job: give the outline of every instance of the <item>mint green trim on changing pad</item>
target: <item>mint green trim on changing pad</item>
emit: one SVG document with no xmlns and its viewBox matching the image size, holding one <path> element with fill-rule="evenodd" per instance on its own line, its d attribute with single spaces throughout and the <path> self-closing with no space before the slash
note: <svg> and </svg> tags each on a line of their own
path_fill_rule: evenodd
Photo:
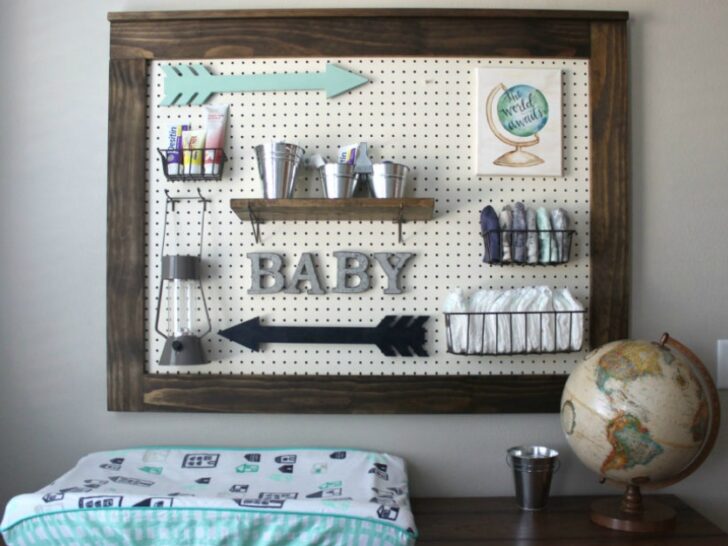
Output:
<svg viewBox="0 0 728 546">
<path fill-rule="evenodd" d="M 67 542 L 76 546 L 128 546 L 130 538 L 135 546 L 213 546 L 234 545 L 257 546 L 414 546 L 415 537 L 393 525 L 360 518 L 331 515 L 296 514 L 285 512 L 182 508 L 152 509 L 117 508 L 74 510 L 42 514 L 21 520 L 2 532 L 9 546 L 55 546 Z"/>
<path fill-rule="evenodd" d="M 309 517 L 321 517 L 321 514 L 298 512 L 290 512 L 283 510 L 267 510 L 247 507 L 244 512 L 238 509 L 194 507 L 181 507 L 175 508 L 159 507 L 155 508 L 143 507 L 119 507 L 115 508 L 103 508 L 65 509 L 55 512 L 41 513 L 24 518 L 5 528 L 0 529 L 0 533 L 6 533 L 12 530 L 17 526 L 30 522 L 37 519 L 60 514 L 69 514 L 122 511 L 158 512 L 163 511 L 169 512 L 180 511 L 211 512 L 242 514 L 248 513 L 257 514 L 279 515 Z M 406 532 L 396 525 L 385 521 L 379 522 L 375 520 L 358 516 L 334 514 L 327 514 L 325 518 L 339 518 L 362 521 L 392 528 L 398 532 L 415 538 L 419 535 L 415 532 Z"/>
</svg>

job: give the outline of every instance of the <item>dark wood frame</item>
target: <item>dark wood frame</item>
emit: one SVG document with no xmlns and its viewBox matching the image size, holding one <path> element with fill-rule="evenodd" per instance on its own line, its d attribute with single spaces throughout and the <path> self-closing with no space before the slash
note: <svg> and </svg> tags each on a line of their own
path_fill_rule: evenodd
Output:
<svg viewBox="0 0 728 546">
<path fill-rule="evenodd" d="M 627 67 L 627 12 L 479 10 L 366 10 L 286 10 L 112 13 L 109 96 L 107 277 L 108 409 L 118 411 L 187 411 L 302 413 L 448 413 L 557 412 L 565 376 L 275 376 L 154 375 L 145 372 L 144 293 L 144 263 L 146 66 L 151 59 L 362 56 L 503 56 L 590 59 L 591 160 L 591 255 L 590 338 L 593 346 L 628 336 L 629 296 L 629 147 Z"/>
</svg>

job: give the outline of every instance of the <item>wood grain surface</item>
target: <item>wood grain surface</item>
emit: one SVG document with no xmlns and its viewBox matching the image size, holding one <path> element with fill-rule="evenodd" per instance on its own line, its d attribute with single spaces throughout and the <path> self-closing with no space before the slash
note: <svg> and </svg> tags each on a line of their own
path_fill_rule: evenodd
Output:
<svg viewBox="0 0 728 546">
<path fill-rule="evenodd" d="M 590 317 L 590 344 L 595 347 L 610 341 L 629 337 L 630 267 L 630 183 L 628 77 L 628 58 L 626 25 L 592 22 L 592 57 L 590 61 L 591 148 L 590 228 L 591 284 L 590 307 L 593 311 Z"/>
<path fill-rule="evenodd" d="M 230 205 L 242 221 L 250 221 L 249 208 L 253 211 L 255 218 L 261 221 L 289 220 L 361 220 L 398 221 L 401 212 L 403 221 L 428 220 L 433 219 L 434 199 L 429 198 L 382 199 L 357 197 L 348 199 L 305 198 L 285 199 L 232 199 Z"/>
<path fill-rule="evenodd" d="M 559 407 L 559 402 L 566 376 L 393 376 L 322 376 L 290 375 L 226 376 L 198 375 L 148 375 L 144 376 L 144 409 L 160 411 L 203 411 L 253 413 L 350 413 L 373 414 L 396 413 L 537 413 L 552 412 Z"/>
<path fill-rule="evenodd" d="M 163 19 L 111 22 L 111 58 L 181 59 L 279 57 L 332 57 L 351 56 L 376 57 L 409 56 L 457 57 L 470 56 L 513 56 L 561 58 L 588 58 L 590 43 L 590 24 L 588 20 L 550 18 L 544 21 L 533 17 L 495 18 L 424 16 L 391 16 L 365 15 L 353 17 L 323 14 L 319 16 L 251 18 Z"/>
<path fill-rule="evenodd" d="M 416 544 L 431 546 L 532 545 L 545 546 L 616 546 L 623 544 L 646 546 L 678 545 L 725 546 L 728 542 L 728 535 L 672 494 L 649 496 L 674 508 L 677 512 L 677 524 L 674 532 L 662 534 L 636 534 L 609 530 L 593 524 L 589 518 L 589 508 L 592 502 L 601 497 L 585 496 L 551 497 L 545 510 L 538 512 L 523 512 L 516 506 L 514 497 L 456 498 L 413 498 L 413 509 L 420 536 Z M 611 490 L 605 489 L 605 495 L 613 494 Z"/>
<path fill-rule="evenodd" d="M 174 11 L 109 12 L 108 21 L 146 21 L 226 19 L 243 18 L 278 18 L 373 17 L 383 18 L 394 17 L 423 17 L 497 19 L 510 18 L 565 19 L 596 21 L 600 20 L 615 21 L 623 21 L 628 19 L 628 12 L 622 11 L 556 10 L 476 9 L 415 9 L 407 8 L 385 9 L 269 9 L 235 10 Z"/>
<path fill-rule="evenodd" d="M 146 124 L 145 120 L 146 100 L 146 64 L 142 59 L 132 60 L 111 60 L 110 67 L 108 148 L 107 245 L 107 407 L 112 410 L 129 411 L 140 410 L 141 404 L 145 354 L 144 337 L 144 301 L 143 296 L 145 252 L 144 244 Z"/>
</svg>

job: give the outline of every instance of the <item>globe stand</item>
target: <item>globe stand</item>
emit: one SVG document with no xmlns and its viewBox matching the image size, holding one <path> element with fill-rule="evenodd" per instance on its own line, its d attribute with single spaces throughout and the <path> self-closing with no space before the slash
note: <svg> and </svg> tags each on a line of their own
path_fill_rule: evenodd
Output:
<svg viewBox="0 0 728 546">
<path fill-rule="evenodd" d="M 598 525 L 619 531 L 634 532 L 664 532 L 672 530 L 675 525 L 676 514 L 675 510 L 668 506 L 648 498 L 643 500 L 639 486 L 635 484 L 629 484 L 622 498 L 615 497 L 600 499 L 591 504 L 591 521 Z"/>
<path fill-rule="evenodd" d="M 544 160 L 532 153 L 522 150 L 522 145 L 516 145 L 516 149 L 505 153 L 499 157 L 494 162 L 494 164 L 499 166 L 516 167 L 528 167 L 538 165 L 544 163 Z M 525 145 L 532 145 L 530 142 Z M 516 143 L 511 141 L 512 145 Z"/>
</svg>

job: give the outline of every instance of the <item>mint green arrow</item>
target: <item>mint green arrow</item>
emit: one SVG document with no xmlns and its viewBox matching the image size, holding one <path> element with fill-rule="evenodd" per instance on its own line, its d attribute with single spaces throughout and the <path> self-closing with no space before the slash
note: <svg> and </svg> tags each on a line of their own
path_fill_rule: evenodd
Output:
<svg viewBox="0 0 728 546">
<path fill-rule="evenodd" d="M 368 79 L 328 63 L 323 73 L 286 74 L 212 75 L 201 63 L 188 66 L 163 65 L 162 69 L 165 75 L 164 86 L 164 96 L 160 104 L 164 106 L 190 104 L 199 105 L 205 103 L 212 94 L 224 92 L 282 91 L 297 90 L 314 90 L 325 89 L 327 98 L 331 98 L 367 83 Z"/>
</svg>

